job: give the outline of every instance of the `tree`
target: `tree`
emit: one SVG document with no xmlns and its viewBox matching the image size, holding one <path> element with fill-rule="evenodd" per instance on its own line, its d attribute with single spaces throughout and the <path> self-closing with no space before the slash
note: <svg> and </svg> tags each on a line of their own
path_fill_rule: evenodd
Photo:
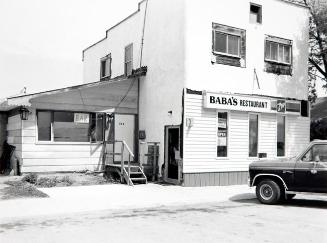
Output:
<svg viewBox="0 0 327 243">
<path fill-rule="evenodd" d="M 314 103 L 317 97 L 316 90 L 316 80 L 319 79 L 323 81 L 323 88 L 327 90 L 327 0 L 290 0 L 290 1 L 302 4 L 308 7 L 310 12 L 309 29 L 309 42 L 310 50 L 308 64 L 308 70 L 309 78 L 308 82 L 309 92 L 309 102 Z"/>
</svg>

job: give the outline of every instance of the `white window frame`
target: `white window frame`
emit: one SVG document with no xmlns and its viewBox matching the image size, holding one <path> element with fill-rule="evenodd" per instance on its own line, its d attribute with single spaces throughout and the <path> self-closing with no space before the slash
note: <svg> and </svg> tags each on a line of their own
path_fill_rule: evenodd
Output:
<svg viewBox="0 0 327 243">
<path fill-rule="evenodd" d="M 263 21 L 262 18 L 263 18 L 262 15 L 263 15 L 262 12 L 262 5 L 250 2 L 250 23 L 255 24 L 259 24 L 261 25 Z M 256 17 L 257 17 L 257 20 L 255 22 L 251 22 L 251 13 L 252 15 L 251 8 L 252 6 L 257 7 L 259 8 L 259 12 Z M 259 18 L 260 21 L 258 21 L 258 16 Z"/>
<path fill-rule="evenodd" d="M 111 54 L 109 54 L 104 57 L 100 59 L 100 79 L 102 79 L 106 78 L 111 77 L 111 64 L 112 66 L 111 59 Z M 102 67 L 102 63 L 105 62 L 105 68 L 107 67 L 106 63 L 109 61 L 110 62 L 108 73 L 108 75 L 102 76 L 103 71 Z M 106 72 L 106 69 L 105 70 Z"/>
<path fill-rule="evenodd" d="M 58 141 L 54 141 L 54 135 L 53 122 L 54 112 L 59 111 L 61 111 L 62 110 L 54 110 L 38 109 L 40 110 L 35 110 L 35 144 L 38 145 L 72 145 L 70 144 L 77 145 L 90 145 L 102 144 L 102 141 L 98 141 L 92 142 L 91 140 L 87 142 L 72 142 Z M 50 123 L 51 128 L 51 132 L 50 136 L 51 136 L 49 141 L 39 141 L 38 136 L 38 115 L 37 115 L 39 111 L 44 112 L 51 112 L 51 125 Z M 86 113 L 90 115 L 91 117 L 92 112 L 88 112 L 70 111 L 63 111 L 64 112 L 82 113 Z"/>
<path fill-rule="evenodd" d="M 248 159 L 257 159 L 259 158 L 260 148 L 260 137 L 261 121 L 261 115 L 260 113 L 250 112 L 248 114 L 248 122 L 247 135 L 248 133 L 247 140 L 247 153 Z M 250 156 L 249 153 L 250 152 L 249 149 L 250 133 L 249 134 L 250 122 L 250 115 L 257 115 L 258 117 L 258 135 L 257 152 L 257 156 Z"/>
<path fill-rule="evenodd" d="M 228 32 L 217 30 L 214 29 L 213 46 L 213 53 L 221 55 L 229 56 L 239 58 L 241 58 L 241 39 L 242 37 L 240 35 L 228 33 Z M 227 35 L 226 42 L 226 47 L 228 52 L 228 36 L 234 36 L 238 37 L 238 55 L 235 55 L 223 52 L 219 52 L 215 50 L 216 48 L 216 33 L 226 34 Z"/>
<path fill-rule="evenodd" d="M 287 44 L 275 41 L 267 40 L 265 40 L 265 54 L 264 52 L 265 61 L 281 64 L 292 65 L 292 46 L 291 44 Z M 281 45 L 284 46 L 288 46 L 290 47 L 289 58 L 290 62 L 289 63 L 287 62 L 280 61 L 267 58 L 266 55 L 267 54 L 266 51 L 268 42 L 277 44 L 277 59 L 279 59 L 279 49 Z M 271 57 L 271 44 L 269 50 Z M 283 58 L 284 56 L 284 47 L 283 49 Z"/>
<path fill-rule="evenodd" d="M 228 160 L 229 158 L 230 152 L 229 154 L 230 146 L 230 113 L 232 113 L 228 110 L 216 110 L 216 159 L 219 160 Z M 227 146 L 227 156 L 225 157 L 218 157 L 218 138 L 217 134 L 218 130 L 218 113 L 227 113 Z"/>
</svg>

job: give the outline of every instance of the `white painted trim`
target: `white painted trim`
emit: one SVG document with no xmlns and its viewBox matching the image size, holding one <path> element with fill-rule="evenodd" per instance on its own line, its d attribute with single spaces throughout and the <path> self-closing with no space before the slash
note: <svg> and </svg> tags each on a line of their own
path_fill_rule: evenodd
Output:
<svg viewBox="0 0 327 243">
<path fill-rule="evenodd" d="M 254 178 L 251 186 L 253 187 L 257 178 L 261 176 L 273 176 L 279 178 L 282 182 L 286 190 L 288 190 L 288 188 L 284 180 L 279 176 L 275 174 L 257 174 Z"/>
<path fill-rule="evenodd" d="M 219 157 L 217 156 L 218 144 L 218 137 L 216 133 L 216 159 L 217 160 L 229 160 L 230 156 L 229 149 L 230 151 L 230 110 L 217 110 L 216 113 L 216 132 L 217 134 L 218 132 L 218 113 L 227 113 L 227 156 L 225 157 Z"/>
<path fill-rule="evenodd" d="M 259 159 L 258 155 L 260 151 L 260 133 L 261 123 L 260 125 L 261 117 L 261 113 L 252 112 L 248 112 L 248 126 L 247 131 L 248 129 L 247 134 L 248 132 L 247 141 L 248 151 L 247 155 L 248 159 L 252 160 L 253 159 Z M 257 115 L 258 117 L 258 134 L 257 151 L 257 156 L 252 157 L 250 156 L 249 155 L 249 135 L 250 137 L 249 131 L 250 119 L 250 115 Z"/>
<path fill-rule="evenodd" d="M 276 130 L 275 148 L 275 157 L 279 159 L 285 158 L 289 157 L 287 155 L 287 137 L 288 132 L 287 129 L 287 115 L 283 114 L 276 114 Z M 285 118 L 284 131 L 285 135 L 284 148 L 284 156 L 278 156 L 277 141 L 278 143 L 278 117 L 283 117 Z"/>
</svg>

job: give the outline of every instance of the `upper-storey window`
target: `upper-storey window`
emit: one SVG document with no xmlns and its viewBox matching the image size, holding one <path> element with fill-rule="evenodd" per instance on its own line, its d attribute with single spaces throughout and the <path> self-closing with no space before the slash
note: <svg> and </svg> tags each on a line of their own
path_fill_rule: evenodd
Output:
<svg viewBox="0 0 327 243">
<path fill-rule="evenodd" d="M 261 24 L 262 22 L 262 6 L 257 4 L 250 3 L 250 23 L 257 23 Z"/>
<path fill-rule="evenodd" d="M 213 23 L 212 26 L 212 48 L 213 58 L 212 63 L 228 65 L 240 67 L 245 67 L 245 30 L 243 30 L 236 28 L 219 24 Z"/>
<path fill-rule="evenodd" d="M 220 54 L 226 54 L 235 56 L 239 57 L 240 55 L 240 41 L 241 37 L 236 35 L 229 34 L 221 32 L 215 30 L 214 33 L 214 52 Z"/>
<path fill-rule="evenodd" d="M 291 75 L 292 73 L 292 41 L 281 38 L 275 37 L 267 36 L 265 42 L 265 68 L 266 72 L 279 74 L 280 75 Z"/>
<path fill-rule="evenodd" d="M 287 45 L 280 43 L 270 41 L 266 41 L 265 60 L 270 61 L 287 64 L 291 64 L 291 45 Z"/>
<path fill-rule="evenodd" d="M 127 77 L 128 76 L 132 74 L 133 64 L 133 44 L 131 44 L 125 47 L 125 51 L 124 68 L 124 73 Z"/>
<path fill-rule="evenodd" d="M 111 74 L 111 56 L 110 54 L 106 56 L 102 58 L 101 57 L 100 72 L 100 79 L 109 78 L 110 78 Z"/>
</svg>

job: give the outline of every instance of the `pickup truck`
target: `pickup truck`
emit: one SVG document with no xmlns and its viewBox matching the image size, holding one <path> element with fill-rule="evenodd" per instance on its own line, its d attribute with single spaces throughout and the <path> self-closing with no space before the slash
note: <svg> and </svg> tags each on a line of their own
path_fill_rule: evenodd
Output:
<svg viewBox="0 0 327 243">
<path fill-rule="evenodd" d="M 314 140 L 298 156 L 291 158 L 286 158 L 275 160 L 263 160 L 252 162 L 249 166 L 249 186 L 256 187 L 256 195 L 259 201 L 264 204 L 275 204 L 283 200 L 288 200 L 293 198 L 298 193 L 322 193 L 327 195 L 327 140 Z"/>
</svg>

